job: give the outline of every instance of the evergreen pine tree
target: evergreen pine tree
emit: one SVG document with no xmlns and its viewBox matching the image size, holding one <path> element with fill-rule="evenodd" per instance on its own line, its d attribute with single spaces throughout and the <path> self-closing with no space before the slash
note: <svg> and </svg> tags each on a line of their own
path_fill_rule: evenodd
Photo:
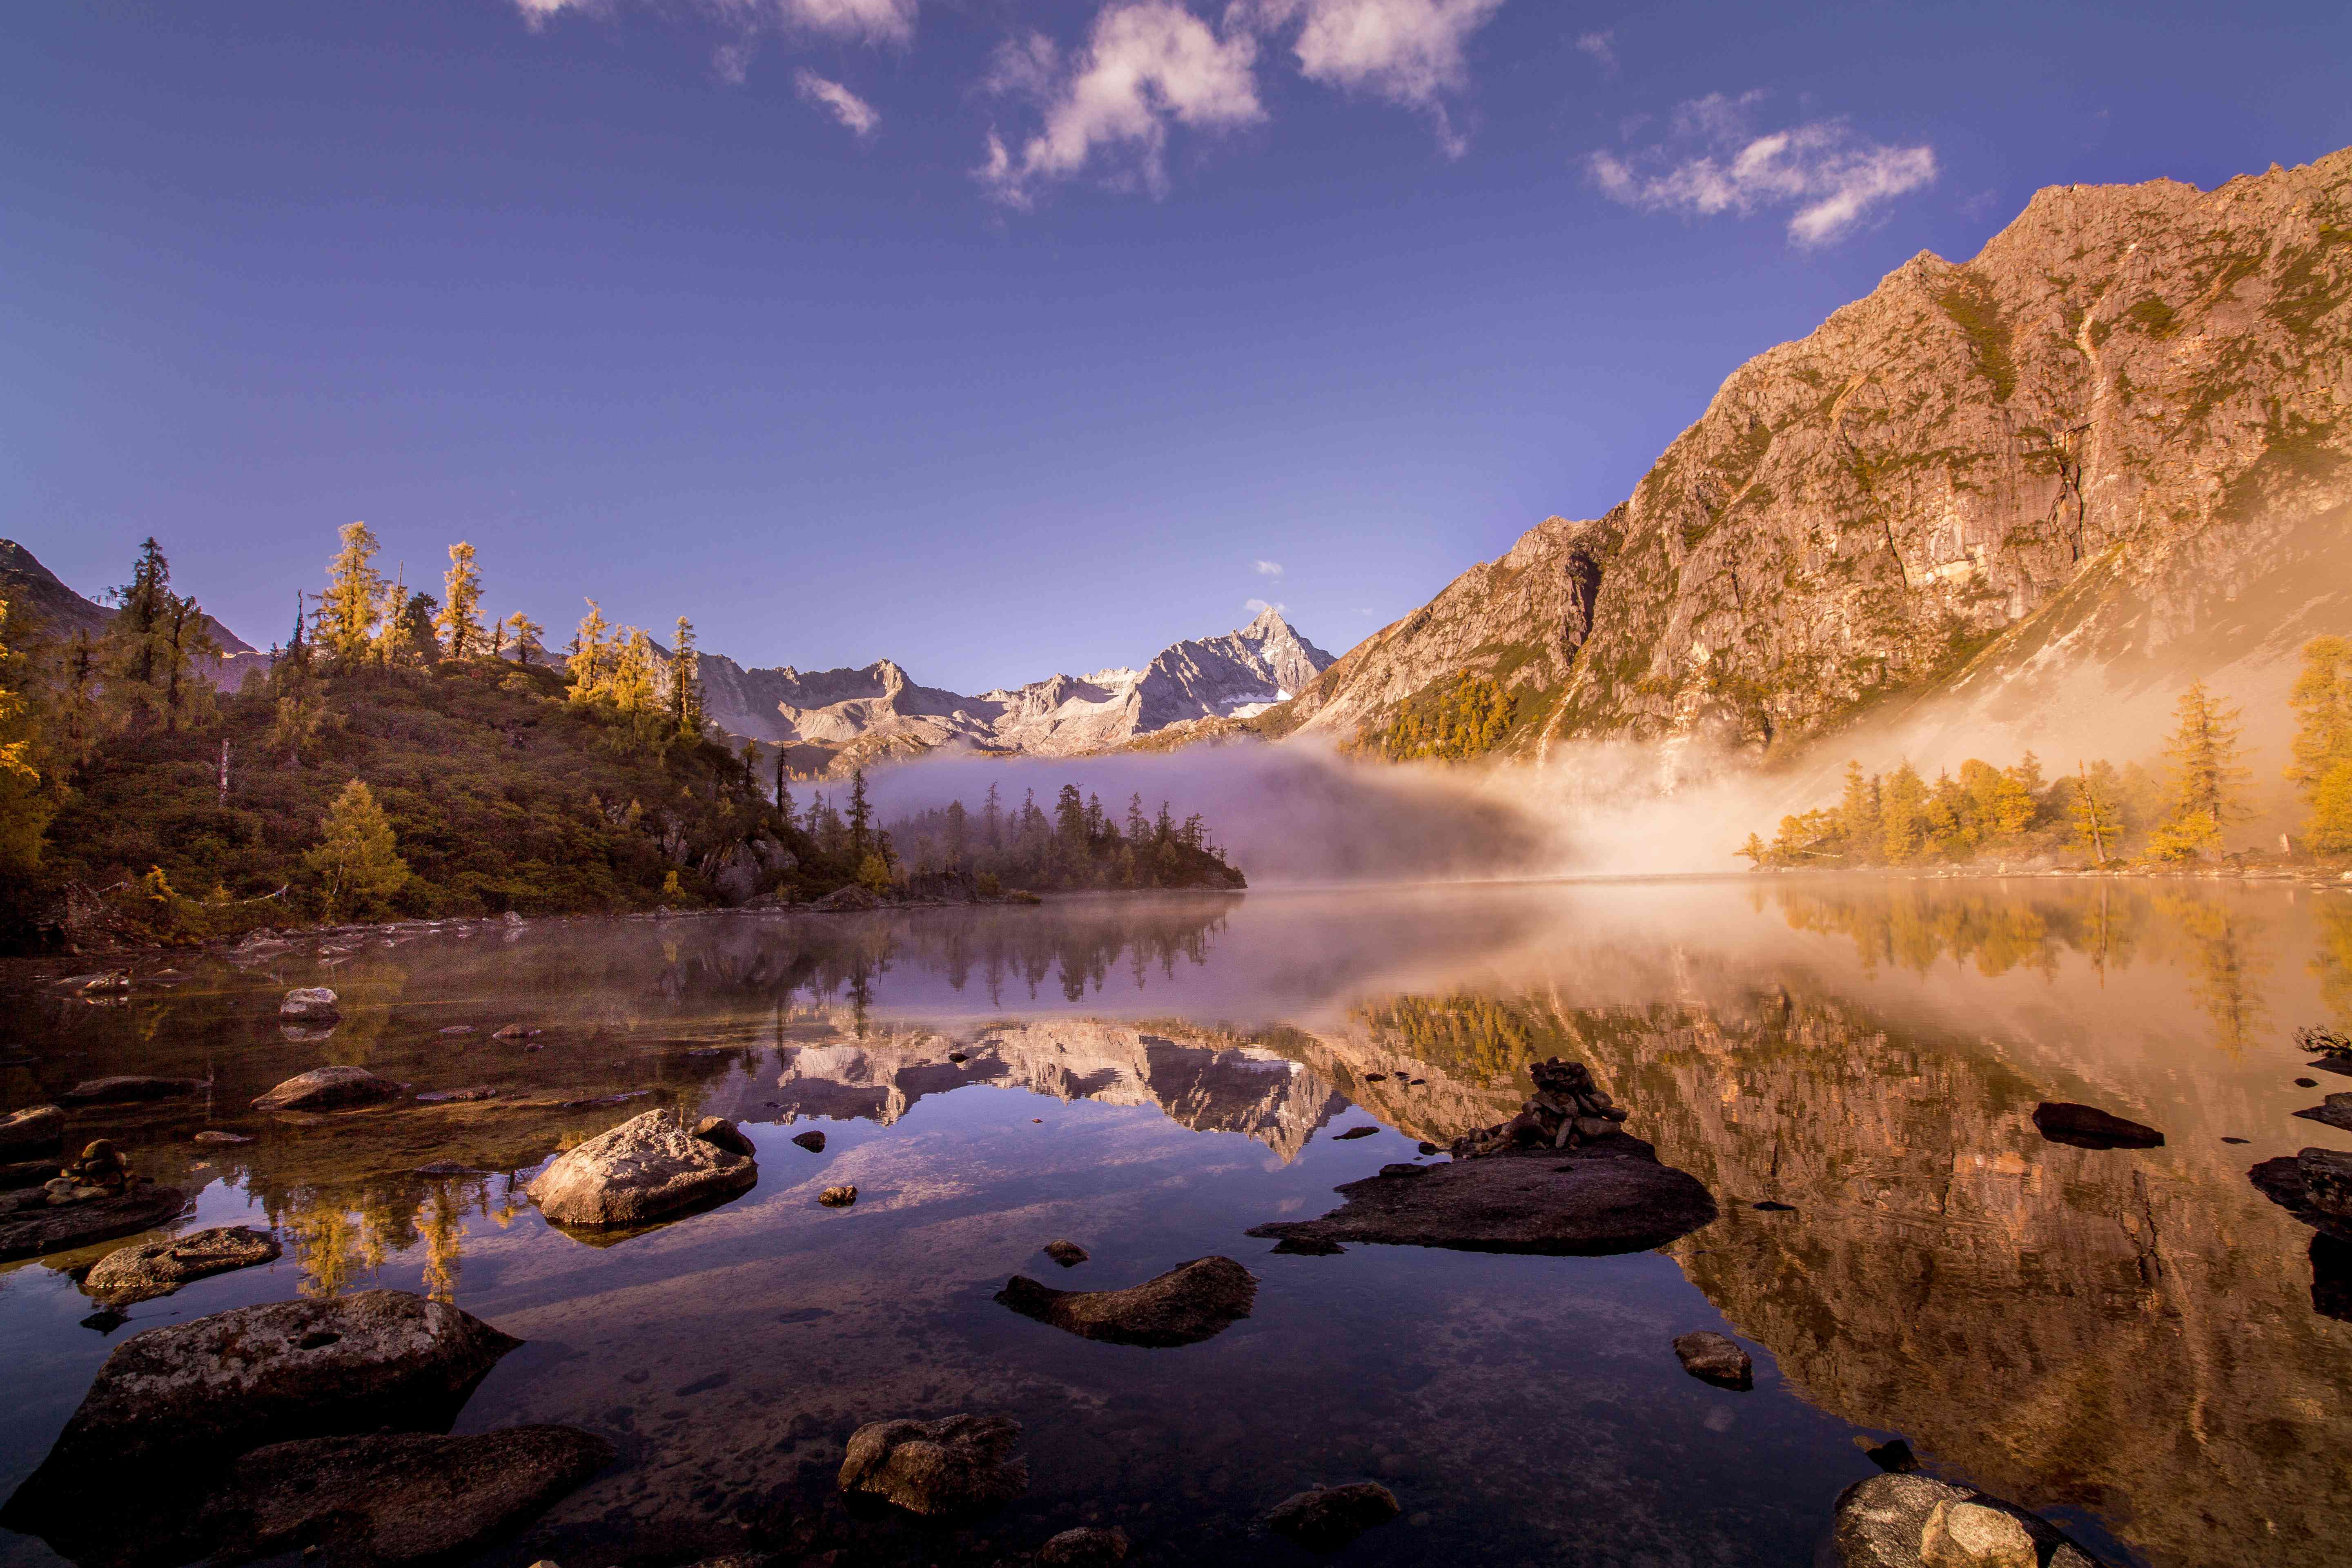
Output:
<svg viewBox="0 0 2352 1568">
<path fill-rule="evenodd" d="M 676 622 L 676 644 L 670 672 L 670 715 L 680 735 L 692 739 L 700 737 L 707 721 L 694 633 L 690 622 L 682 616 Z"/>
<path fill-rule="evenodd" d="M 475 563 L 475 548 L 468 542 L 461 542 L 449 547 L 450 566 L 445 576 L 443 602 L 434 623 L 441 650 L 453 660 L 478 657 L 485 651 L 488 638 L 480 620 L 480 581 Z"/>
<path fill-rule="evenodd" d="M 849 798 L 848 827 L 850 857 L 853 864 L 862 864 L 870 847 L 870 829 L 872 816 L 862 769 L 854 772 Z"/>
<path fill-rule="evenodd" d="M 54 809 L 53 793 L 45 789 L 37 761 L 39 738 L 32 709 L 25 694 L 26 659 L 0 641 L 0 868 L 22 876 L 38 864 L 43 835 Z M 0 637 L 5 634 L 8 605 L 0 600 Z"/>
<path fill-rule="evenodd" d="M 371 909 L 400 889 L 408 879 L 408 868 L 398 855 L 392 826 L 366 784 L 354 777 L 338 795 L 322 821 L 322 841 L 304 856 L 305 864 L 318 878 L 328 919 Z"/>
<path fill-rule="evenodd" d="M 609 636 L 611 629 L 595 600 L 586 600 L 589 614 L 582 619 L 576 631 L 568 667 L 572 680 L 570 695 L 572 700 L 585 702 L 607 696 L 607 666 L 610 660 Z"/>
<path fill-rule="evenodd" d="M 516 663 L 528 667 L 532 661 L 532 654 L 545 652 L 541 640 L 544 632 L 543 626 L 529 619 L 525 613 L 519 610 L 509 616 L 504 623 L 510 631 Z"/>
<path fill-rule="evenodd" d="M 341 548 L 329 565 L 330 585 L 319 601 L 320 628 L 324 641 L 339 663 L 352 668 L 367 660 L 383 608 L 385 583 L 373 563 L 380 543 L 363 521 L 353 521 L 340 530 Z"/>
<path fill-rule="evenodd" d="M 2192 682 L 2177 705 L 2178 726 L 2166 748 L 2171 798 L 2168 815 L 2150 841 L 2150 850 L 2164 858 L 2187 858 L 2219 845 L 2224 825 L 2248 815 L 2242 802 L 2242 786 L 2251 773 L 2237 762 L 2242 753 L 2237 711 L 2214 698 L 2200 682 Z"/>
</svg>

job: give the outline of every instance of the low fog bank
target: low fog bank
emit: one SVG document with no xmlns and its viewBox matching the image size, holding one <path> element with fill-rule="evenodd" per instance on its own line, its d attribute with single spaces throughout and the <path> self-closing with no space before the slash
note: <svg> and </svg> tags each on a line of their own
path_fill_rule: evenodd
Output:
<svg viewBox="0 0 2352 1568">
<path fill-rule="evenodd" d="M 869 774 L 869 788 L 882 820 L 961 799 L 975 816 L 992 782 L 1009 813 L 1030 790 L 1049 814 L 1056 793 L 1066 783 L 1099 796 L 1113 819 L 1123 820 L 1130 796 L 1139 795 L 1150 816 L 1165 801 L 1179 820 L 1196 812 L 1205 818 L 1209 838 L 1257 885 L 1541 876 L 1571 868 L 1555 826 L 1516 789 L 1494 788 L 1494 776 L 1457 770 L 1353 763 L 1319 745 L 1294 741 L 1281 744 L 1242 743 L 1168 753 L 1059 759 L 928 758 Z"/>
</svg>

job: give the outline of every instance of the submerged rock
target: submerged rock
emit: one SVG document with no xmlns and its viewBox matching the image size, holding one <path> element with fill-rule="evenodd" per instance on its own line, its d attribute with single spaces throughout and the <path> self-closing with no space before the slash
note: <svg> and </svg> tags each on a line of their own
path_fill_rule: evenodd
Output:
<svg viewBox="0 0 2352 1568">
<path fill-rule="evenodd" d="M 36 1256 L 150 1229 L 177 1217 L 186 1203 L 184 1193 L 174 1187 L 135 1184 L 115 1194 L 100 1194 L 84 1200 L 55 1205 L 45 1201 L 0 1214 L 0 1261 Z M 7 1194 L 14 1199 L 43 1198 L 41 1188 Z"/>
<path fill-rule="evenodd" d="M 1017 1422 L 1003 1417 L 959 1415 L 929 1423 L 900 1419 L 867 1424 L 852 1435 L 837 1482 L 842 1491 L 875 1495 L 917 1514 L 936 1515 L 967 1512 L 1009 1501 L 1028 1488 L 1026 1463 L 1012 1455 L 1023 1429 Z"/>
<path fill-rule="evenodd" d="M 179 1238 L 152 1241 L 120 1248 L 102 1258 L 82 1281 L 86 1294 L 114 1309 L 170 1294 L 194 1279 L 271 1261 L 281 1256 L 281 1247 L 271 1233 L 240 1226 L 203 1230 Z"/>
<path fill-rule="evenodd" d="M 1717 1218 L 1716 1204 L 1703 1184 L 1682 1170 L 1660 1164 L 1649 1144 L 1621 1132 L 1568 1150 L 1527 1149 L 1429 1166 L 1418 1180 L 1371 1177 L 1338 1187 L 1347 1204 L 1317 1220 L 1262 1224 L 1246 1234 L 1285 1242 L 1281 1250 L 1326 1252 L 1346 1242 L 1381 1243 L 1503 1253 L 1593 1256 L 1644 1250 L 1664 1245 Z"/>
<path fill-rule="evenodd" d="M 696 1124 L 693 1136 L 723 1151 L 747 1157 L 756 1157 L 756 1147 L 733 1121 L 722 1117 L 710 1116 L 703 1118 Z"/>
<path fill-rule="evenodd" d="M 1190 1261 L 1138 1286 L 1117 1291 L 1059 1291 L 1025 1277 L 1014 1276 L 994 1299 L 1016 1312 L 1085 1338 L 1129 1345 L 1166 1348 L 1198 1342 L 1214 1336 L 1250 1314 L 1257 1289 L 1257 1279 L 1231 1258 L 1211 1257 Z"/>
<path fill-rule="evenodd" d="M 388 1432 L 280 1443 L 255 1450 L 237 1462 L 198 1527 L 216 1560 L 235 1561 L 301 1550 L 305 1561 L 327 1568 L 363 1568 L 442 1558 L 475 1548 L 503 1531 L 535 1517 L 613 1460 L 615 1449 L 601 1436 L 568 1426 L 545 1424 L 460 1436 Z"/>
<path fill-rule="evenodd" d="M 2096 1560 L 2062 1531 L 2036 1515 L 1995 1498 L 1918 1475 L 1885 1473 L 1854 1483 L 1839 1495 L 1830 1561 L 1839 1568 L 2097 1568 Z"/>
<path fill-rule="evenodd" d="M 822 1130 L 812 1130 L 796 1135 L 789 1142 L 812 1152 L 822 1152 L 826 1145 L 826 1136 Z"/>
<path fill-rule="evenodd" d="M 834 1207 L 847 1207 L 856 1204 L 858 1194 L 858 1188 L 853 1184 L 827 1186 L 820 1194 L 818 1201 L 822 1205 Z"/>
<path fill-rule="evenodd" d="M 338 993 L 327 987 L 305 987 L 289 990 L 282 999 L 278 1013 L 281 1020 L 307 1022 L 316 1024 L 332 1024 L 341 1018 Z"/>
<path fill-rule="evenodd" d="M 1753 1387 L 1752 1361 L 1748 1353 L 1727 1336 L 1710 1331 L 1698 1331 L 1677 1337 L 1672 1345 L 1685 1371 L 1692 1376 L 1728 1389 L 1746 1392 Z"/>
<path fill-rule="evenodd" d="M 1124 1532 L 1116 1527 L 1105 1528 L 1077 1528 L 1063 1531 L 1047 1540 L 1036 1552 L 1036 1562 L 1043 1568 L 1112 1568 L 1126 1558 L 1130 1545 Z"/>
<path fill-rule="evenodd" d="M 1046 1244 L 1042 1249 L 1047 1257 L 1058 1265 L 1066 1268 L 1073 1267 L 1089 1260 L 1090 1255 L 1083 1247 L 1070 1240 L 1058 1239 Z"/>
<path fill-rule="evenodd" d="M 2283 1156 L 2258 1163 L 2248 1171 L 2249 1182 L 2300 1221 L 2329 1236 L 2352 1244 L 2352 1153 L 2316 1148 L 2306 1148 L 2294 1156 Z"/>
<path fill-rule="evenodd" d="M 1278 1504 L 1265 1516 L 1266 1528 L 1316 1552 L 1335 1552 L 1368 1530 L 1394 1519 L 1402 1511 L 1394 1495 L 1385 1487 L 1370 1481 L 1297 1492 Z"/>
<path fill-rule="evenodd" d="M 118 1075 L 83 1081 L 60 1096 L 61 1100 L 75 1104 L 107 1104 L 137 1102 L 175 1098 L 201 1091 L 209 1087 L 207 1080 L 184 1078 L 167 1078 L 133 1075 Z"/>
<path fill-rule="evenodd" d="M 2165 1136 L 2157 1130 L 2092 1107 L 2070 1102 L 2041 1102 L 2032 1116 L 2035 1125 L 2045 1141 L 2094 1150 L 2157 1148 L 2165 1145 Z"/>
<path fill-rule="evenodd" d="M 756 1162 L 693 1135 L 678 1111 L 659 1109 L 643 1113 L 561 1155 L 524 1189 L 548 1219 L 562 1225 L 593 1227 L 642 1224 L 693 1207 L 730 1198 L 753 1186 L 758 1177 Z"/>
<path fill-rule="evenodd" d="M 1332 1141 L 1336 1142 L 1355 1140 L 1375 1135 L 1381 1129 L 1373 1126 L 1359 1126 L 1333 1135 Z"/>
<path fill-rule="evenodd" d="M 337 1065 L 316 1068 L 283 1081 L 250 1102 L 254 1110 L 268 1111 L 286 1110 L 313 1111 L 376 1103 L 400 1095 L 401 1086 L 357 1066 Z"/>
<path fill-rule="evenodd" d="M 20 1110 L 0 1117 L 0 1160 L 13 1161 L 62 1153 L 66 1115 L 58 1105 L 43 1105 Z"/>
</svg>

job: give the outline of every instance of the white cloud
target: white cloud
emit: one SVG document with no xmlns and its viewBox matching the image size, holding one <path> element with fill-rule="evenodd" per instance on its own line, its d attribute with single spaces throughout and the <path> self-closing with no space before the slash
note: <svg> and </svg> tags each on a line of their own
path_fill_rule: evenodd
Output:
<svg viewBox="0 0 2352 1568">
<path fill-rule="evenodd" d="M 1278 614 L 1286 612 L 1286 605 L 1279 602 L 1270 602 L 1262 598 L 1253 597 L 1245 600 L 1244 607 L 1255 616 L 1271 610 Z"/>
<path fill-rule="evenodd" d="M 749 39 L 739 39 L 717 47 L 713 54 L 713 70 L 721 81 L 731 86 L 740 86 L 746 81 L 750 66 L 756 54 L 756 44 Z"/>
<path fill-rule="evenodd" d="M 913 36 L 919 0 L 709 0 L 709 8 L 748 34 L 773 26 L 871 43 L 907 43 Z M 588 13 L 609 9 L 615 0 L 512 0 L 527 24 L 535 28 L 565 11 Z"/>
<path fill-rule="evenodd" d="M 842 125 L 862 138 L 872 133 L 881 122 L 878 111 L 845 86 L 803 68 L 795 73 L 796 89 L 803 99 L 829 111 Z"/>
<path fill-rule="evenodd" d="M 1454 129 L 1444 100 L 1467 87 L 1466 42 L 1499 10 L 1505 0 L 1234 0 L 1228 12 L 1229 22 L 1271 32 L 1299 22 L 1295 51 L 1303 75 L 1329 86 L 1369 93 L 1430 115 L 1447 155 L 1458 157 L 1467 151 L 1467 139 Z"/>
<path fill-rule="evenodd" d="M 1281 563 L 1267 560 L 1261 559 L 1254 562 L 1253 570 L 1258 574 L 1273 578 L 1279 578 L 1283 574 L 1285 569 Z"/>
<path fill-rule="evenodd" d="M 1574 47 L 1592 58 L 1606 71 L 1614 74 L 1619 63 L 1613 48 L 1613 34 L 1611 30 L 1584 33 L 1576 38 Z"/>
<path fill-rule="evenodd" d="M 1677 211 L 1704 216 L 1727 211 L 1746 216 L 1765 208 L 1794 206 L 1787 230 L 1792 242 L 1806 247 L 1829 244 L 1849 233 L 1879 204 L 1933 182 L 1938 170 L 1930 146 L 1894 147 L 1862 139 L 1842 120 L 1819 121 L 1764 134 L 1755 134 L 1751 109 L 1764 95 L 1752 92 L 1733 99 L 1718 93 L 1678 107 L 1669 140 L 1622 157 L 1606 153 L 1592 153 L 1588 167 L 1604 195 L 1645 211 Z"/>
<path fill-rule="evenodd" d="M 1139 180 L 1157 195 L 1166 189 L 1165 149 L 1171 122 L 1198 130 L 1230 129 L 1264 119 L 1254 76 L 1256 40 L 1244 30 L 1222 37 L 1183 6 L 1170 0 L 1131 0 L 1104 6 L 1083 51 L 1066 63 L 1050 41 L 1036 35 L 1002 48 L 986 83 L 998 93 L 1034 98 L 1044 105 L 1044 125 L 1014 153 L 995 132 L 988 137 L 986 160 L 973 174 L 996 198 L 1014 207 L 1030 207 L 1040 182 L 1074 177 L 1099 161 L 1118 184 Z"/>
</svg>

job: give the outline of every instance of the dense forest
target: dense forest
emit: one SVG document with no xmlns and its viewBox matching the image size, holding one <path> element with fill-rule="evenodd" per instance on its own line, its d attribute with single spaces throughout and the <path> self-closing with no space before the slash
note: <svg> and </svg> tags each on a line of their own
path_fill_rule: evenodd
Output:
<svg viewBox="0 0 2352 1568">
<path fill-rule="evenodd" d="M 1759 867 L 1829 868 L 1965 863 L 1981 858 L 2072 857 L 2090 865 L 2179 864 L 2224 853 L 2226 830 L 2252 817 L 2240 713 L 2197 683 L 2179 698 L 2174 729 L 2158 765 L 2088 761 L 2051 779 L 2032 752 L 2005 769 L 1973 759 L 1929 782 L 1907 763 L 1885 774 L 1865 774 L 1858 763 L 1848 763 L 1842 797 L 1833 805 L 1783 817 L 1771 841 L 1751 833 L 1741 853 Z M 2352 854 L 2352 639 L 2330 636 L 2310 641 L 2289 698 L 2296 721 L 2291 763 L 2284 773 L 2305 807 L 2301 848 L 2318 855 Z"/>
<path fill-rule="evenodd" d="M 593 601 L 569 645 L 551 658 L 540 627 L 520 613 L 486 622 L 473 548 L 454 545 L 439 598 L 380 574 L 369 530 L 345 527 L 322 594 L 299 597 L 289 637 L 235 693 L 214 689 L 216 654 L 194 600 L 172 589 L 169 561 L 150 539 L 102 631 L 62 632 L 0 618 L 0 940 L 20 944 L 43 931 L 190 942 L 318 920 L 606 910 L 814 900 L 856 883 L 885 899 L 924 893 L 986 897 L 1024 889 L 1241 886 L 1195 819 L 1118 831 L 1091 808 L 1005 812 L 991 797 L 964 836 L 960 805 L 895 825 L 877 821 L 862 776 L 801 808 L 776 749 L 728 744 L 704 717 L 691 624 L 680 618 L 667 649 L 642 629 L 610 626 Z"/>
</svg>

